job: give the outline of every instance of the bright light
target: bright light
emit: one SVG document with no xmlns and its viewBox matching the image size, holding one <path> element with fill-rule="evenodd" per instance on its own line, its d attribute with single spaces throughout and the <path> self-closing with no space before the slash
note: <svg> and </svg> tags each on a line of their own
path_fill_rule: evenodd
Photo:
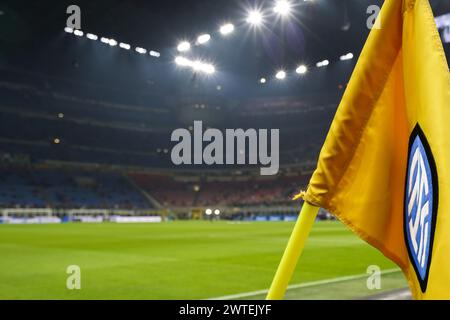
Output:
<svg viewBox="0 0 450 320">
<path fill-rule="evenodd" d="M 223 35 L 227 35 L 233 32 L 235 28 L 233 24 L 229 23 L 222 25 L 219 32 Z"/>
<path fill-rule="evenodd" d="M 88 33 L 87 32 L 86 36 L 88 39 L 96 41 L 94 40 L 98 40 L 98 36 L 94 34 Z"/>
<path fill-rule="evenodd" d="M 252 11 L 250 11 L 247 18 L 247 22 L 253 25 L 259 25 L 262 23 L 263 17 L 261 12 L 254 10 Z"/>
<path fill-rule="evenodd" d="M 274 8 L 274 12 L 277 13 L 281 15 L 286 15 L 290 13 L 291 9 L 291 5 L 288 1 L 284 0 L 280 0 L 278 1 L 277 1 L 275 6 Z"/>
<path fill-rule="evenodd" d="M 177 45 L 177 49 L 180 53 L 181 52 L 189 51 L 191 47 L 190 43 L 186 41 L 182 41 L 184 42 L 179 43 L 178 47 Z"/>
<path fill-rule="evenodd" d="M 106 38 L 107 37 L 102 37 L 100 40 L 102 43 L 109 44 L 110 39 Z"/>
<path fill-rule="evenodd" d="M 149 55 L 154 57 L 159 58 L 161 55 L 159 52 L 151 50 L 149 53 Z"/>
<path fill-rule="evenodd" d="M 215 209 L 217 210 L 214 210 L 214 214 L 216 215 L 220 215 L 221 211 L 219 209 Z"/>
<path fill-rule="evenodd" d="M 179 56 L 175 58 L 175 63 L 180 66 L 189 67 L 190 67 L 196 72 L 203 72 L 207 74 L 212 74 L 216 71 L 214 66 L 211 64 L 200 61 L 201 60 L 192 61 L 184 57 L 180 56 Z"/>
<path fill-rule="evenodd" d="M 64 114 L 62 113 L 58 113 L 58 118 L 62 119 L 63 117 L 64 119 Z"/>
<path fill-rule="evenodd" d="M 58 138 L 56 138 L 53 140 L 54 144 L 60 144 L 61 140 Z"/>
<path fill-rule="evenodd" d="M 202 71 L 208 74 L 212 74 L 215 73 L 215 67 L 211 64 L 202 64 L 201 67 L 201 71 Z"/>
<path fill-rule="evenodd" d="M 211 215 L 213 213 L 212 209 L 206 209 L 205 212 L 206 215 Z"/>
<path fill-rule="evenodd" d="M 73 33 L 74 30 L 72 28 L 66 27 L 65 26 L 64 31 L 68 33 Z"/>
<path fill-rule="evenodd" d="M 130 50 L 131 46 L 129 44 L 125 43 L 122 43 L 122 41 L 119 45 L 120 48 L 122 48 L 126 50 Z"/>
<path fill-rule="evenodd" d="M 184 57 L 180 56 L 179 56 L 175 58 L 175 63 L 180 66 L 191 66 L 193 62 L 188 59 Z"/>
<path fill-rule="evenodd" d="M 197 60 L 198 61 L 194 61 L 191 65 L 191 67 L 192 67 L 194 71 L 201 71 L 203 67 L 203 65 L 201 61 Z"/>
<path fill-rule="evenodd" d="M 215 67 L 211 64 L 207 64 L 200 61 L 195 61 L 193 65 L 193 69 L 196 71 L 200 71 L 209 74 L 213 74 L 215 71 Z"/>
<path fill-rule="evenodd" d="M 329 61 L 328 60 L 324 60 L 319 62 L 315 65 L 318 67 L 324 67 L 329 65 Z"/>
<path fill-rule="evenodd" d="M 344 61 L 353 59 L 354 55 L 352 53 L 348 53 L 346 54 L 341 56 L 340 59 L 342 61 Z"/>
<path fill-rule="evenodd" d="M 75 35 L 80 37 L 83 36 L 84 32 L 83 34 L 83 31 L 79 30 L 74 30 L 74 32 L 73 32 Z"/>
<path fill-rule="evenodd" d="M 212 37 L 208 34 L 203 34 L 199 36 L 198 36 L 197 40 L 198 44 L 204 44 L 208 42 L 211 38 Z"/>
<path fill-rule="evenodd" d="M 296 73 L 299 74 L 305 74 L 307 71 L 308 70 L 306 66 L 305 65 L 301 65 L 296 69 Z"/>
<path fill-rule="evenodd" d="M 261 84 L 265 84 L 267 82 L 266 78 L 261 78 L 260 81 Z"/>
<path fill-rule="evenodd" d="M 116 40 L 112 39 L 109 40 L 109 45 L 112 46 L 116 46 L 118 44 Z"/>
<path fill-rule="evenodd" d="M 147 52 L 147 50 L 143 48 L 140 47 L 136 47 L 135 50 L 136 52 L 142 54 L 146 54 Z"/>
<path fill-rule="evenodd" d="M 286 78 L 286 72 L 282 70 L 281 70 L 277 72 L 276 77 L 277 79 L 282 80 Z"/>
</svg>

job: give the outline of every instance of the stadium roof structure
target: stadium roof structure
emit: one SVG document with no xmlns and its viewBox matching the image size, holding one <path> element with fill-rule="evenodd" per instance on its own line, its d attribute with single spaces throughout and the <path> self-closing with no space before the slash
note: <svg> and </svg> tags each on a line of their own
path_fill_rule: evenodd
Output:
<svg viewBox="0 0 450 320">
<path fill-rule="evenodd" d="M 366 25 L 368 5 L 381 5 L 381 0 L 338 0 L 290 1 L 291 11 L 288 17 L 282 17 L 274 11 L 275 1 L 268 0 L 262 1 L 199 0 L 133 1 L 102 0 L 98 1 L 77 1 L 81 11 L 81 29 L 84 33 L 82 37 L 69 37 L 63 31 L 68 16 L 65 12 L 71 1 L 5 1 L 0 7 L 0 40 L 5 50 L 2 64 L 14 65 L 48 75 L 70 77 L 75 80 L 113 84 L 117 87 L 158 91 L 163 95 L 173 91 L 183 94 L 173 88 L 193 84 L 199 86 L 210 83 L 205 91 L 239 95 L 284 94 L 288 92 L 301 92 L 305 83 L 300 82 L 302 77 L 295 72 L 299 65 L 309 66 L 308 70 L 315 69 L 318 62 L 328 60 L 331 64 L 329 69 L 341 68 L 332 65 L 351 52 L 357 57 L 369 31 Z M 177 46 L 181 41 L 187 41 L 193 45 L 188 55 L 192 60 L 208 60 L 217 71 L 211 79 L 175 67 L 174 59 L 178 55 Z M 270 82 L 280 70 L 286 70 L 291 84 L 281 88 L 279 84 L 259 91 L 261 76 Z M 108 50 L 101 47 L 101 37 L 116 40 L 137 50 L 145 49 L 144 57 L 134 56 L 117 46 Z M 433 0 L 432 4 L 436 15 L 448 13 L 450 9 L 449 1 Z M 251 26 L 246 20 L 250 10 L 259 10 L 262 16 L 261 26 Z M 230 36 L 221 34 L 220 27 L 228 23 L 236 28 Z M 320 90 L 320 80 L 311 86 L 305 85 L 310 90 Z M 203 44 L 197 41 L 198 35 L 209 36 Z M 89 34 L 97 37 L 95 42 L 90 40 Z"/>
</svg>

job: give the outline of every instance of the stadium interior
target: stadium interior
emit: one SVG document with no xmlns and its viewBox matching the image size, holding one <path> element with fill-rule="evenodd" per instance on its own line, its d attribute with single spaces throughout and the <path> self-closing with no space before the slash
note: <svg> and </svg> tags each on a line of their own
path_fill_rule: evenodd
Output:
<svg viewBox="0 0 450 320">
<path fill-rule="evenodd" d="M 154 222 L 184 220 L 268 221 L 295 221 L 301 204 L 291 199 L 301 190 L 306 188 L 331 122 L 370 30 L 366 26 L 368 4 L 381 5 L 383 1 L 337 0 L 291 1 L 295 11 L 290 18 L 274 16 L 271 7 L 273 1 L 188 0 L 144 1 L 120 1 L 116 0 L 76 1 L 81 10 L 81 30 L 66 27 L 68 1 L 15 1 L 0 2 L 0 223 L 120 222 Z M 261 177 L 258 165 L 175 165 L 171 159 L 173 131 L 181 127 L 192 132 L 194 121 L 202 120 L 205 128 L 280 129 L 279 174 Z M 441 29 L 446 55 L 450 59 L 450 3 L 446 0 L 430 0 L 436 17 L 448 15 Z M 262 11 L 260 24 L 247 18 L 249 11 L 258 8 Z M 206 65 L 189 64 L 188 59 L 201 59 Z M 332 220 L 331 215 L 321 210 L 320 219 Z M 184 50 L 182 40 L 190 42 L 191 50 Z M 210 37 L 196 37 L 205 32 Z M 224 29 L 226 22 L 235 24 Z M 211 295 L 221 295 L 211 289 Z"/>
</svg>

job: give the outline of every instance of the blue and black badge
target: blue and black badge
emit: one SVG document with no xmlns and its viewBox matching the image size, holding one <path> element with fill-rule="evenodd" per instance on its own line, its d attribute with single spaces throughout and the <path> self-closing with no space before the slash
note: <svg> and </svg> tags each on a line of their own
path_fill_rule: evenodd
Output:
<svg viewBox="0 0 450 320">
<path fill-rule="evenodd" d="M 438 199 L 438 180 L 436 166 L 432 152 L 425 135 L 418 123 L 410 136 L 409 145 L 409 150 L 405 189 L 404 212 L 404 230 L 405 240 L 410 260 L 412 264 L 421 287 L 422 292 L 426 291 L 430 267 L 431 263 L 435 229 L 437 217 Z"/>
</svg>

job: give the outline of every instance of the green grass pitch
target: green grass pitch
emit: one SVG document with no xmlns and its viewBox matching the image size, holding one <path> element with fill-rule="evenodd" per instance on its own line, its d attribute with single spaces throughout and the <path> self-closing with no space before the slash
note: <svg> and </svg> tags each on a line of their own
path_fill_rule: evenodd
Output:
<svg viewBox="0 0 450 320">
<path fill-rule="evenodd" d="M 204 299 L 264 289 L 268 289 L 294 224 L 289 222 L 259 222 L 245 223 L 190 221 L 155 224 L 69 224 L 47 225 L 0 225 L 0 299 Z M 365 273 L 368 265 L 377 265 L 384 269 L 391 269 L 396 267 L 377 251 L 357 238 L 339 222 L 320 222 L 315 225 L 293 279 L 293 284 Z M 321 286 L 307 292 L 288 292 L 288 298 L 347 298 L 378 293 L 369 291 L 365 286 L 366 278 L 338 287 L 334 286 Z M 66 285 L 66 268 L 70 265 L 78 265 L 81 269 L 81 290 L 67 290 Z M 407 286 L 400 273 L 394 281 L 388 281 L 386 289 Z"/>
</svg>

